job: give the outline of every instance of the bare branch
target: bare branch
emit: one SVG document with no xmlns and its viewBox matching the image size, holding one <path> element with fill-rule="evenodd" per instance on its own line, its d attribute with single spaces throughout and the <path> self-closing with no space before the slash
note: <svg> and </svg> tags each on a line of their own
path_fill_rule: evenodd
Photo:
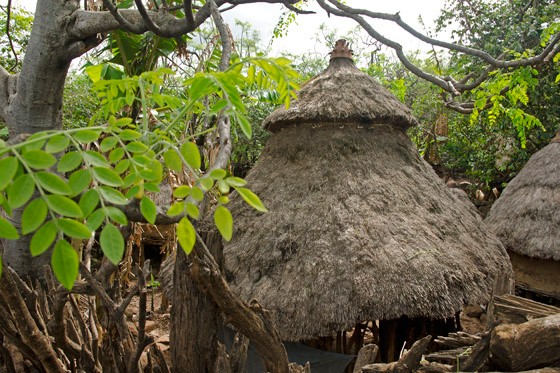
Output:
<svg viewBox="0 0 560 373">
<path fill-rule="evenodd" d="M 185 18 L 188 24 L 192 24 L 195 22 L 192 10 L 192 0 L 184 0 L 183 3 L 183 9 L 185 14 Z"/>
<path fill-rule="evenodd" d="M 14 71 L 18 64 L 18 56 L 15 50 L 15 49 L 10 31 L 11 12 L 12 4 L 12 0 L 8 0 L 8 2 L 6 8 L 6 27 L 5 31 L 8 38 L 8 39 L 12 53 L 14 56 L 14 64 L 10 67 L 10 71 Z"/>
<path fill-rule="evenodd" d="M 104 6 L 109 10 L 111 14 L 124 30 L 135 33 L 143 33 L 142 28 L 139 27 L 130 22 L 124 17 L 121 14 L 111 0 L 103 0 Z"/>
<path fill-rule="evenodd" d="M 149 16 L 146 9 L 143 4 L 142 0 L 134 0 L 139 12 L 147 26 L 149 30 L 156 34 L 159 34 L 160 30 L 160 29 Z"/>
<path fill-rule="evenodd" d="M 438 86 L 444 90 L 455 95 L 461 94 L 455 89 L 451 83 L 431 74 L 425 72 L 414 64 L 405 56 L 402 45 L 379 34 L 364 18 L 359 15 L 350 13 L 330 6 L 323 0 L 317 0 L 320 6 L 328 12 L 336 15 L 353 19 L 365 29 L 368 34 L 385 45 L 395 50 L 397 56 L 403 65 L 410 71 L 416 75 Z"/>
<path fill-rule="evenodd" d="M 228 28 L 223 19 L 214 1 L 215 0 L 209 0 L 210 9 L 212 17 L 217 28 L 219 33 L 222 44 L 222 53 L 221 60 L 219 66 L 219 71 L 224 71 L 228 68 L 233 48 L 233 43 Z"/>
<path fill-rule="evenodd" d="M 294 6 L 286 0 L 285 0 L 281 2 L 285 7 L 294 12 L 298 14 L 314 14 L 317 12 L 312 11 L 308 11 L 299 9 Z"/>
<path fill-rule="evenodd" d="M 209 4 L 207 3 L 199 9 L 189 22 L 189 15 L 185 18 L 180 18 L 176 17 L 163 7 L 157 11 L 145 10 L 144 15 L 140 14 L 140 10 L 126 9 L 122 10 L 118 10 L 111 0 L 104 0 L 104 4 L 109 11 L 97 12 L 77 9 L 73 14 L 73 21 L 68 28 L 69 34 L 80 39 L 86 38 L 90 36 L 119 29 L 123 29 L 133 33 L 140 34 L 149 31 L 153 31 L 157 28 L 157 35 L 164 37 L 174 37 L 183 35 L 193 31 L 201 25 L 210 15 Z M 216 0 L 217 7 L 226 2 L 226 0 Z"/>
<path fill-rule="evenodd" d="M 541 53 L 533 57 L 511 60 L 505 60 L 506 54 L 502 54 L 497 59 L 484 51 L 457 44 L 441 41 L 427 36 L 417 31 L 402 20 L 398 13 L 393 14 L 374 12 L 364 9 L 355 9 L 343 4 L 336 0 L 327 0 L 336 7 L 329 6 L 324 0 L 317 0 L 320 6 L 328 12 L 336 15 L 353 19 L 365 29 L 368 34 L 390 48 L 394 49 L 400 61 L 404 64 L 406 68 L 416 75 L 438 86 L 444 90 L 456 96 L 466 91 L 474 89 L 487 79 L 490 71 L 497 69 L 504 69 L 538 65 L 547 62 L 560 52 L 560 34 L 555 35 Z M 443 78 L 426 73 L 414 64 L 406 57 L 400 44 L 380 34 L 367 22 L 363 16 L 393 22 L 418 39 L 429 44 L 455 51 L 478 58 L 488 65 L 484 72 L 472 82 L 467 83 L 471 76 L 458 82 L 449 77 Z"/>
</svg>

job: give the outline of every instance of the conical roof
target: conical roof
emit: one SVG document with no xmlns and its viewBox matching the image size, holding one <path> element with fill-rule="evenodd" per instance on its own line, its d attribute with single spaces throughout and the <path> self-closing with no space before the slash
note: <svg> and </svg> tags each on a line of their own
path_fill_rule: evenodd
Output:
<svg viewBox="0 0 560 373">
<path fill-rule="evenodd" d="M 304 123 L 319 123 L 328 124 L 335 120 L 335 124 L 346 123 L 356 123 L 364 125 L 389 124 L 405 129 L 418 124 L 409 108 L 401 102 L 391 93 L 372 78 L 357 68 L 354 64 L 349 50 L 346 41 L 339 39 L 332 54 L 329 66 L 324 72 L 309 80 L 301 89 L 298 100 L 292 103 L 288 109 L 282 107 L 274 111 L 264 122 L 264 126 L 273 133 L 289 125 L 300 125 Z"/>
<path fill-rule="evenodd" d="M 497 234 L 507 249 L 522 255 L 540 259 L 551 259 L 560 262 L 560 130 L 551 143 L 533 155 L 520 172 L 507 186 L 493 205 L 486 219 L 486 225 Z"/>
<path fill-rule="evenodd" d="M 231 207 L 234 217 L 234 237 L 224 248 L 227 276 L 233 290 L 245 300 L 256 299 L 270 311 L 283 339 L 295 341 L 329 335 L 334 331 L 347 329 L 364 320 L 391 319 L 403 316 L 440 318 L 452 316 L 466 303 L 485 302 L 495 287 L 497 293 L 511 290 L 512 269 L 505 250 L 494 235 L 487 231 L 478 215 L 448 189 L 419 154 L 398 123 L 387 113 L 388 123 L 365 124 L 350 113 L 331 112 L 299 123 L 275 125 L 274 119 L 285 120 L 275 112 L 268 120 L 269 127 L 284 129 L 271 137 L 257 163 L 246 178 L 251 189 L 259 195 L 270 212 L 262 214 L 249 207 L 236 195 L 232 196 Z M 351 86 L 330 84 L 322 88 L 325 95 L 338 95 L 341 101 L 354 94 Z M 344 81 L 345 74 L 334 67 L 342 66 L 334 59 L 321 80 L 330 83 L 329 73 Z M 308 108 L 303 101 L 307 87 L 320 89 L 315 80 L 303 88 L 298 106 Z M 343 66 L 351 80 L 357 72 Z M 369 97 L 372 102 L 387 100 Z M 302 112 L 300 117 L 313 118 Z M 361 80 L 370 79 L 363 73 Z"/>
</svg>

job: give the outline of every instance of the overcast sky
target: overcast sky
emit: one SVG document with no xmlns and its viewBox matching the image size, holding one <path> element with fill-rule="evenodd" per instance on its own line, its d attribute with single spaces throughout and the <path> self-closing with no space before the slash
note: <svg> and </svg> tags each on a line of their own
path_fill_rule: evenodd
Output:
<svg viewBox="0 0 560 373">
<path fill-rule="evenodd" d="M 328 47 L 315 43 L 315 37 L 321 24 L 327 25 L 329 29 L 338 29 L 338 36 L 342 36 L 358 25 L 352 20 L 331 15 L 330 18 L 316 3 L 311 0 L 312 5 L 309 9 L 317 12 L 316 14 L 306 15 L 298 15 L 295 23 L 289 27 L 287 36 L 279 40 L 274 40 L 272 45 L 274 53 L 285 50 L 297 54 L 308 52 L 327 53 L 332 47 Z M 425 30 L 418 20 L 420 16 L 428 29 L 433 29 L 435 20 L 444 4 L 444 0 L 347 0 L 347 5 L 357 8 L 362 8 L 377 12 L 394 13 L 399 12 L 403 20 L 419 31 Z M 282 6 L 278 4 L 253 4 L 240 6 L 224 15 L 233 26 L 233 19 L 239 19 L 250 23 L 259 30 L 266 43 L 272 38 L 272 32 L 282 13 Z M 398 27 L 389 22 L 375 21 L 371 23 L 378 32 L 399 42 L 408 50 L 426 50 L 430 47 L 420 42 Z"/>
<path fill-rule="evenodd" d="M 342 36 L 357 25 L 353 20 L 338 17 L 333 15 L 329 17 L 313 0 L 308 1 L 313 5 L 307 9 L 318 12 L 311 15 L 298 15 L 295 23 L 289 27 L 287 36 L 279 40 L 274 40 L 272 44 L 272 55 L 276 54 L 282 51 L 288 51 L 295 54 L 310 53 L 326 54 L 332 48 L 316 43 L 315 38 L 321 24 L 326 24 L 328 28 L 338 30 L 338 36 Z M 348 5 L 357 8 L 363 8 L 378 12 L 394 13 L 399 12 L 403 20 L 408 23 L 419 31 L 424 31 L 423 27 L 417 20 L 421 16 L 427 29 L 433 29 L 434 21 L 439 14 L 445 0 L 347 0 Z M 233 29 L 234 19 L 251 23 L 255 29 L 260 32 L 263 42 L 267 43 L 271 40 L 272 32 L 282 13 L 283 6 L 277 4 L 246 4 L 225 13 L 226 19 Z M 429 47 L 388 22 L 376 21 L 372 23 L 378 32 L 399 42 L 408 50 L 427 50 Z M 22 6 L 31 11 L 35 10 L 35 0 L 13 0 L 14 4 Z M 0 0 L 3 5 L 7 0 Z"/>
</svg>

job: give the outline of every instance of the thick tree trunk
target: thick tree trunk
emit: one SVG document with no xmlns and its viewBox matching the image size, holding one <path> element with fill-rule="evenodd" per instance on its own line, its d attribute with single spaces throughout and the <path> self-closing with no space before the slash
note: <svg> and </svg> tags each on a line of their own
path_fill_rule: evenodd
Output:
<svg viewBox="0 0 560 373">
<path fill-rule="evenodd" d="M 39 0 L 37 4 L 36 13 L 41 16 L 35 17 L 28 47 L 19 76 L 11 76 L 7 79 L 12 81 L 12 88 L 0 103 L 1 115 L 8 125 L 10 136 L 13 140 L 22 134 L 32 134 L 40 131 L 60 129 L 62 124 L 62 104 L 64 84 L 71 60 L 79 54 L 75 49 L 78 44 L 70 42 L 66 32 L 66 24 L 71 14 L 78 6 L 77 2 L 61 0 Z M 3 260 L 8 264 L 22 277 L 27 276 L 33 278 L 42 273 L 41 269 L 43 265 L 49 262 L 49 256 L 45 254 L 38 258 L 32 258 L 29 252 L 30 236 L 23 236 L 18 240 L 12 241 L 6 240 L 4 244 L 4 251 Z M 14 225 L 18 228 L 22 211 L 14 211 L 13 220 Z"/>
</svg>

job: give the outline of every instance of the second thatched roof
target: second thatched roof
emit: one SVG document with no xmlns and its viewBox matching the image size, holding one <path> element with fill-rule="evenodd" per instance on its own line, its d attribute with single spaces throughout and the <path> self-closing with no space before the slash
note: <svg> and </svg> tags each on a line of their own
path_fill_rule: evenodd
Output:
<svg viewBox="0 0 560 373">
<path fill-rule="evenodd" d="M 493 205 L 486 219 L 487 226 L 497 234 L 507 249 L 526 256 L 539 259 L 560 261 L 560 130 L 554 140 L 548 145 L 533 155 L 517 176 L 507 185 L 502 194 Z"/>
</svg>

